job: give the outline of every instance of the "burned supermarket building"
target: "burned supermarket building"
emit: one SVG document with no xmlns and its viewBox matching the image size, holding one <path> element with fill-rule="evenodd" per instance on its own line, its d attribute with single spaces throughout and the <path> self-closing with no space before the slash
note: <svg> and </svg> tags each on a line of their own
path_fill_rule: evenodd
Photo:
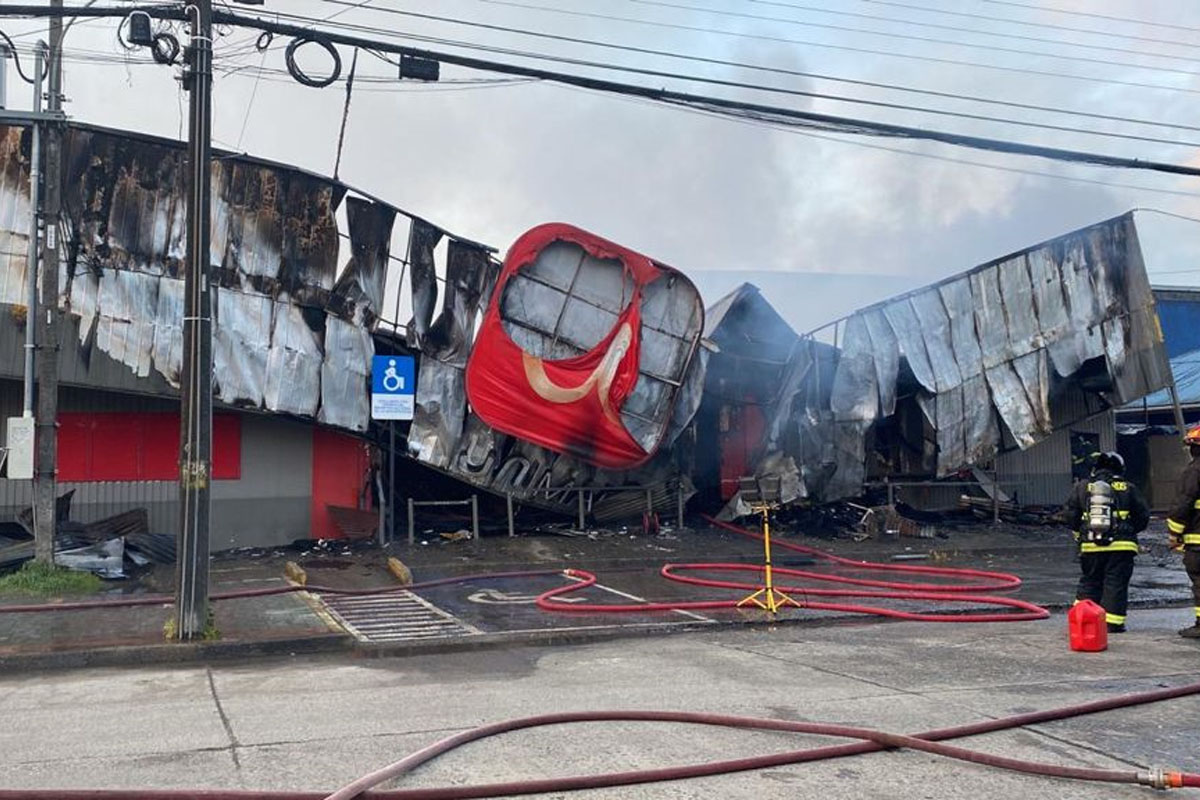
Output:
<svg viewBox="0 0 1200 800">
<path fill-rule="evenodd" d="M 273 545 L 306 538 L 404 536 L 408 500 L 463 501 L 475 496 L 497 529 L 520 525 L 534 510 L 591 525 L 687 508 L 715 512 L 735 498 L 738 477 L 777 474 L 789 503 L 822 503 L 855 497 L 884 480 L 900 484 L 913 505 L 935 506 L 960 492 L 942 485 L 969 470 L 1009 486 L 1026 502 L 1057 502 L 1070 486 L 1072 435 L 1092 434 L 1106 447 L 1114 435 L 1113 410 L 1173 384 L 1131 214 L 1093 225 L 805 331 L 794 331 L 755 287 L 746 284 L 708 307 L 684 271 L 567 224 L 544 224 L 519 237 L 500 262 L 489 249 L 333 180 L 250 157 L 223 155 L 215 161 L 211 274 L 216 293 L 213 547 Z M 85 522 L 141 506 L 156 533 L 175 530 L 183 238 L 183 151 L 176 143 L 72 123 L 68 130 L 60 307 L 67 313 L 61 354 L 60 484 L 72 497 L 72 518 Z M 29 210 L 29 127 L 0 127 L 0 402 L 6 417 L 19 415 Z M 370 375 L 374 355 L 412 355 L 416 360 L 415 414 L 411 423 L 371 420 Z M 0 518 L 15 519 L 30 503 L 27 483 L 0 477 Z"/>
</svg>

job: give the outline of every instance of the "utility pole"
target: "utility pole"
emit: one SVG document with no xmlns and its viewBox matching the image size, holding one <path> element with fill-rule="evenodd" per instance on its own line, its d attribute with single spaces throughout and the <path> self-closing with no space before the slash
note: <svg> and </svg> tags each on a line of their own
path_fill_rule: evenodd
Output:
<svg viewBox="0 0 1200 800">
<path fill-rule="evenodd" d="M 212 10 L 211 0 L 194 0 L 187 8 L 192 28 L 183 85 L 190 93 L 187 215 L 188 219 L 182 366 L 180 468 L 181 526 L 178 541 L 176 596 L 176 632 L 181 641 L 203 636 L 208 619 L 210 494 L 212 429 L 212 306 L 209 282 L 211 196 L 211 166 Z"/>
<path fill-rule="evenodd" d="M 56 476 L 59 336 L 61 313 L 58 301 L 61 242 L 59 227 L 62 182 L 62 54 L 63 22 L 61 16 L 52 16 L 49 25 L 49 45 L 47 111 L 56 118 L 46 124 L 44 141 L 45 149 L 45 193 L 43 215 L 45 230 L 37 320 L 40 344 L 37 362 L 38 394 L 35 420 L 36 434 L 36 465 L 34 481 L 35 560 L 45 563 L 53 563 L 56 528 L 57 486 Z M 51 0 L 51 9 L 62 9 L 62 0 Z"/>
</svg>

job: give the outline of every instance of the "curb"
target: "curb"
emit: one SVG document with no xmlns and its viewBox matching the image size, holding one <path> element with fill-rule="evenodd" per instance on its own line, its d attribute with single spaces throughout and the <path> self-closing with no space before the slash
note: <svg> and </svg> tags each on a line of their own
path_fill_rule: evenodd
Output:
<svg viewBox="0 0 1200 800">
<path fill-rule="evenodd" d="M 119 667 L 155 664 L 192 664 L 210 661 L 255 658 L 285 655 L 349 652 L 354 642 L 348 634 L 331 634 L 274 639 L 121 646 L 59 651 L 48 651 L 0 655 L 0 673 L 77 669 L 88 667 Z"/>
</svg>

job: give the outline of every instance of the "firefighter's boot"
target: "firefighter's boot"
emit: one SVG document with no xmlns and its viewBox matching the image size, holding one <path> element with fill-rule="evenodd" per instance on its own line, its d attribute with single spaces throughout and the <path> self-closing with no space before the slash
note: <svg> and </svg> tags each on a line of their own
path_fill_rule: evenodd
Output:
<svg viewBox="0 0 1200 800">
<path fill-rule="evenodd" d="M 1200 639 L 1200 619 L 1198 619 L 1195 625 L 1179 630 L 1178 632 L 1180 636 L 1189 639 Z"/>
</svg>

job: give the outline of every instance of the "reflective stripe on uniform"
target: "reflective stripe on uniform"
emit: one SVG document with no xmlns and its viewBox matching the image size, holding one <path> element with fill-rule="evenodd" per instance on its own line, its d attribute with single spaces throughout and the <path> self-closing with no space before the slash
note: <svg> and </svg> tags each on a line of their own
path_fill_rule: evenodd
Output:
<svg viewBox="0 0 1200 800">
<path fill-rule="evenodd" d="M 1183 543 L 1189 545 L 1200 545 L 1200 533 L 1190 533 L 1183 536 Z"/>
<path fill-rule="evenodd" d="M 1110 613 L 1106 613 L 1106 622 L 1109 624 L 1120 625 L 1125 623 L 1126 619 L 1126 615 L 1119 615 Z"/>
<path fill-rule="evenodd" d="M 1199 620 L 1200 618 L 1200 607 L 1195 607 L 1194 610 L 1196 615 Z M 1080 601 L 1075 601 L 1078 602 Z"/>
<path fill-rule="evenodd" d="M 1131 512 L 1128 510 L 1116 510 L 1115 515 L 1120 519 L 1129 519 Z"/>
<path fill-rule="evenodd" d="M 1128 487 L 1128 483 L 1124 481 L 1113 481 L 1111 485 L 1114 491 L 1127 491 Z"/>
<path fill-rule="evenodd" d="M 1083 542 L 1081 545 L 1081 553 L 1087 553 L 1120 552 L 1128 552 L 1139 553 L 1139 548 L 1138 543 L 1134 541 L 1124 540 L 1118 540 L 1108 545 L 1099 545 L 1089 542 Z M 1197 535 L 1197 543 L 1200 543 L 1200 535 Z"/>
<path fill-rule="evenodd" d="M 1197 499 L 1193 504 L 1193 508 L 1196 509 L 1200 509 L 1200 499 Z"/>
<path fill-rule="evenodd" d="M 1183 533 L 1186 527 L 1185 523 L 1177 522 L 1175 520 L 1168 518 L 1167 523 L 1168 530 L 1173 533 L 1178 534 Z"/>
</svg>

